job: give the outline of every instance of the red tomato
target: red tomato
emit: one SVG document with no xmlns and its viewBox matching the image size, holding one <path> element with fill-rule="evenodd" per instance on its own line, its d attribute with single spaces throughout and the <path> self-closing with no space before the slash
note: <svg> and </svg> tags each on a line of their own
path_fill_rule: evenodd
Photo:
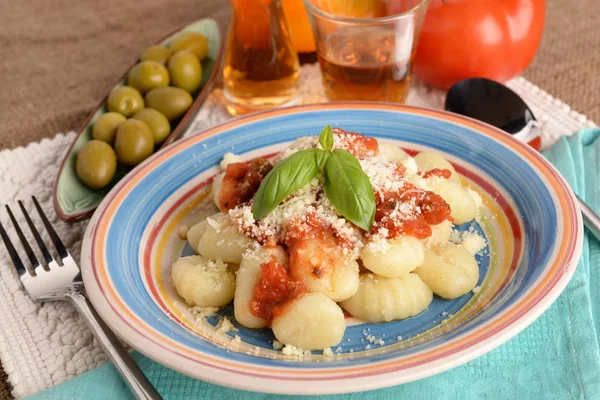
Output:
<svg viewBox="0 0 600 400">
<path fill-rule="evenodd" d="M 474 77 L 483 77 L 502 82 L 506 81 L 519 74 L 531 63 L 538 49 L 542 34 L 545 16 L 545 0 L 503 0 L 499 1 L 463 0 L 431 0 L 422 29 L 414 63 L 414 74 L 427 83 L 446 89 L 462 79 Z"/>
</svg>

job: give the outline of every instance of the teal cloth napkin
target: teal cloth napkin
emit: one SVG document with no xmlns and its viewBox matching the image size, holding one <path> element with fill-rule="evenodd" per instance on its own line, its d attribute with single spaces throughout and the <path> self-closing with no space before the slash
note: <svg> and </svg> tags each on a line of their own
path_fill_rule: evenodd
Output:
<svg viewBox="0 0 600 400">
<path fill-rule="evenodd" d="M 514 338 L 488 354 L 457 368 L 429 378 L 395 387 L 362 393 L 328 396 L 327 399 L 352 400 L 391 399 L 456 399 L 460 398 L 477 399 L 600 399 L 600 355 L 598 337 L 600 324 L 600 244 L 586 235 L 581 260 L 569 285 L 554 304 L 530 326 Z M 544 154 L 560 171 L 577 194 L 596 210 L 600 210 L 600 180 L 597 175 L 600 167 L 600 129 L 585 129 L 568 138 L 563 138 L 550 150 Z M 135 352 L 134 357 L 142 369 L 165 399 L 242 399 L 246 400 L 311 399 L 315 397 L 269 395 L 225 388 L 193 379 L 162 366 Z M 130 399 L 132 396 L 111 364 L 107 364 L 30 398 L 35 399 L 89 399 Z"/>
</svg>

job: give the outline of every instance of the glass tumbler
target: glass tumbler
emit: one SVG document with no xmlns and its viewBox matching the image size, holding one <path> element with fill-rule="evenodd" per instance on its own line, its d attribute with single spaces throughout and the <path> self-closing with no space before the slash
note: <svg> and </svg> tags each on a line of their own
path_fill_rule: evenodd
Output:
<svg viewBox="0 0 600 400">
<path fill-rule="evenodd" d="M 415 56 L 419 35 L 429 0 L 372 0 L 359 2 L 355 1 L 321 0 L 303 0 L 311 21 L 316 43 L 317 54 L 321 69 L 323 83 L 327 97 L 332 101 L 343 100 L 363 100 L 374 101 L 405 102 L 409 91 L 412 75 L 411 67 Z"/>
<path fill-rule="evenodd" d="M 230 26 L 223 73 L 224 83 L 224 94 L 229 112 L 234 115 L 275 107 L 290 105 L 296 101 L 299 93 L 299 80 L 300 72 L 298 58 L 285 17 L 281 0 L 230 0 L 233 10 L 232 20 Z"/>
</svg>

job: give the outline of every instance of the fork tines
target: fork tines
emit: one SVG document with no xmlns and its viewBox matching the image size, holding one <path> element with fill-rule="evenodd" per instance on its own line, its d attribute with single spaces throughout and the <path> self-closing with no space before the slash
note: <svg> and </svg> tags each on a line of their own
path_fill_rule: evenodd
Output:
<svg viewBox="0 0 600 400">
<path fill-rule="evenodd" d="M 23 203 L 20 199 L 18 203 L 36 242 L 42 253 L 46 267 L 38 261 L 34 251 L 29 244 L 9 206 L 6 204 L 6 209 L 32 266 L 31 274 L 36 275 L 43 269 L 48 270 L 63 264 L 63 260 L 67 257 L 69 257 L 69 253 L 47 218 L 35 196 L 32 196 L 32 200 L 53 243 L 59 255 L 58 262 L 54 260 L 32 220 L 25 208 Z M 0 234 L 5 245 L 19 275 L 22 276 L 28 272 L 4 228 L 0 222 Z"/>
</svg>

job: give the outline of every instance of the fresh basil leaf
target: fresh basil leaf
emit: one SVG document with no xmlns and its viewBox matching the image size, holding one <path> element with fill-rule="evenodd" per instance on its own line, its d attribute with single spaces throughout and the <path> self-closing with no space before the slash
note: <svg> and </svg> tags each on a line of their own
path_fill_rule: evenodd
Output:
<svg viewBox="0 0 600 400">
<path fill-rule="evenodd" d="M 306 185 L 311 180 L 316 176 L 319 171 L 319 167 L 317 163 L 317 154 L 320 149 L 312 148 L 314 149 L 303 150 L 293 154 L 280 162 L 269 172 L 262 182 L 255 196 L 252 210 L 254 219 L 258 220 L 269 214 L 272 211 L 285 199 L 292 193 Z"/>
<path fill-rule="evenodd" d="M 314 149 L 316 150 L 315 154 L 317 166 L 318 166 L 319 170 L 323 168 L 326 162 L 330 155 L 330 152 L 320 149 Z"/>
<path fill-rule="evenodd" d="M 336 149 L 331 154 L 327 160 L 324 171 L 324 188 L 326 196 L 339 213 L 347 219 L 366 231 L 370 230 L 375 216 L 376 206 L 373 189 L 369 178 L 364 172 L 357 159 L 347 151 L 340 149 Z"/>
<path fill-rule="evenodd" d="M 331 126 L 328 123 L 323 129 L 320 134 L 319 138 L 319 142 L 322 148 L 327 151 L 331 151 L 333 148 L 334 142 L 332 130 Z"/>
</svg>

